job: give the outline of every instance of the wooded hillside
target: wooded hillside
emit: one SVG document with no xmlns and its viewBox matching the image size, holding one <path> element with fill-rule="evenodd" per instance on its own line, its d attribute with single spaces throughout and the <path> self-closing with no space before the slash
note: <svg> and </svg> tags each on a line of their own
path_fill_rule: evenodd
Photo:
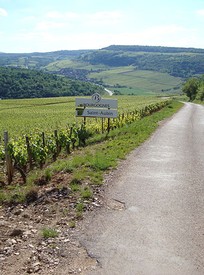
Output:
<svg viewBox="0 0 204 275">
<path fill-rule="evenodd" d="M 86 95 L 90 95 L 97 91 L 101 93 L 104 91 L 101 87 L 85 82 L 70 79 L 66 77 L 63 77 L 52 74 L 45 73 L 41 71 L 37 71 L 25 69 L 0 67 L 0 98 L 4 99 L 7 98 L 25 98 L 48 97 L 67 96 Z"/>
<path fill-rule="evenodd" d="M 80 57 L 82 61 L 88 62 L 92 64 L 103 64 L 109 66 L 115 66 L 115 67 L 132 65 L 139 70 L 149 70 L 169 73 L 170 75 L 178 77 L 186 78 L 196 74 L 204 74 L 204 49 L 184 48 L 165 47 L 137 46 L 120 46 L 114 45 L 100 50 L 85 54 Z"/>
</svg>

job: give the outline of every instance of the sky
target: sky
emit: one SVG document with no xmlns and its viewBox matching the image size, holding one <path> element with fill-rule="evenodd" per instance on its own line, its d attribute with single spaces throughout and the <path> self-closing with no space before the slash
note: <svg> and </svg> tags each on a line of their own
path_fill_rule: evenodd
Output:
<svg viewBox="0 0 204 275">
<path fill-rule="evenodd" d="M 45 52 L 63 50 L 101 49 L 110 45 L 140 45 L 161 46 L 184 47 L 204 48 L 204 0 L 0 0 L 0 52 L 15 53 Z"/>
</svg>

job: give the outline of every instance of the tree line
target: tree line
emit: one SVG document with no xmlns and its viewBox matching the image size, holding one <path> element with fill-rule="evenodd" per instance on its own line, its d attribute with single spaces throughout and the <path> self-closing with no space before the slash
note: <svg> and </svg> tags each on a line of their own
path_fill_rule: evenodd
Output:
<svg viewBox="0 0 204 275">
<path fill-rule="evenodd" d="M 16 68 L 0 67 L 0 99 L 25 98 L 50 97 L 67 96 L 82 96 L 91 95 L 96 92 L 103 93 L 103 89 L 99 86 L 86 82 L 75 80 L 69 78 L 47 73 L 40 71 Z"/>
<path fill-rule="evenodd" d="M 191 53 L 203 53 L 204 55 L 204 49 L 198 48 L 192 48 L 178 47 L 174 47 L 156 46 L 151 46 L 133 45 L 111 45 L 102 49 L 103 50 L 109 50 L 118 51 L 141 52 L 150 52 L 169 53 L 182 53 L 186 52 Z"/>
</svg>

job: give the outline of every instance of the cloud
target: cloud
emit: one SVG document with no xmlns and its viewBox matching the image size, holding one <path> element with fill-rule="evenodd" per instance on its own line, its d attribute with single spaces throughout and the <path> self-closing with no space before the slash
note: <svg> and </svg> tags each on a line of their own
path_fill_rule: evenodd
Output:
<svg viewBox="0 0 204 275">
<path fill-rule="evenodd" d="M 179 33 L 186 30 L 184 29 L 186 28 L 184 28 L 180 26 L 176 25 L 172 24 L 174 25 L 155 26 L 150 28 L 147 28 L 144 32 L 143 30 L 143 35 L 146 36 L 150 36 L 152 37 L 162 35 L 166 35 Z"/>
<path fill-rule="evenodd" d="M 47 18 L 55 19 L 58 19 L 63 18 L 63 14 L 57 11 L 51 11 L 49 12 L 45 15 Z"/>
<path fill-rule="evenodd" d="M 81 34 L 77 41 L 77 36 L 74 41 L 80 44 L 80 40 L 84 36 L 84 42 L 83 46 L 86 48 L 101 48 L 107 46 L 111 44 L 132 45 L 142 45 L 165 46 L 186 46 L 190 45 L 194 46 L 191 41 L 197 41 L 197 34 L 194 29 L 183 28 L 182 26 L 174 25 L 166 25 L 162 26 L 156 26 L 142 30 L 138 30 L 129 32 L 127 31 L 119 33 L 114 32 L 99 34 L 93 33 L 89 33 Z"/>
<path fill-rule="evenodd" d="M 127 36 L 127 39 L 130 40 L 132 35 L 132 43 L 130 44 L 144 44 L 149 45 L 149 44 L 157 46 L 181 46 L 185 47 L 189 45 L 193 46 L 192 41 L 198 41 L 196 29 L 192 28 L 187 28 L 178 25 L 172 24 L 173 25 L 154 26 L 150 28 L 147 28 L 140 32 L 133 33 Z"/>
<path fill-rule="evenodd" d="M 84 18 L 89 25 L 97 26 L 101 26 L 103 27 L 105 25 L 111 27 L 112 25 L 119 24 L 124 18 L 124 16 L 122 12 L 118 11 L 101 11 L 103 12 L 98 12 L 90 14 L 86 14 L 84 17 Z"/>
<path fill-rule="evenodd" d="M 52 20 L 60 22 L 72 24 L 72 23 L 76 24 L 73 26 L 76 27 L 76 25 L 83 26 L 83 27 L 88 26 L 86 27 L 95 26 L 93 27 L 108 25 L 110 26 L 114 24 L 118 24 L 124 17 L 122 13 L 119 11 L 106 11 L 91 13 L 86 13 L 80 12 L 82 13 L 71 12 L 67 12 L 51 11 L 47 13 L 46 12 L 45 16 L 48 20 Z"/>
<path fill-rule="evenodd" d="M 80 18 L 80 14 L 73 12 L 64 12 L 64 13 L 56 11 L 51 11 L 49 12 L 44 16 L 51 19 L 63 19 L 65 20 L 76 19 Z"/>
<path fill-rule="evenodd" d="M 37 24 L 35 29 L 38 31 L 46 31 L 60 28 L 64 27 L 64 23 L 62 22 L 56 22 L 46 21 L 42 21 L 38 23 Z"/>
<path fill-rule="evenodd" d="M 170 46 L 193 47 L 200 47 L 200 45 L 204 45 L 204 41 L 201 35 L 194 30 L 196 29 L 187 29 L 174 25 L 167 25 L 165 26 L 159 26 L 145 29 L 144 31 L 126 32 L 117 33 L 113 32 L 107 33 L 100 33 L 89 30 L 78 32 L 69 33 L 65 34 L 58 31 L 54 32 L 45 30 L 29 32 L 23 31 L 14 35 L 8 39 L 10 43 L 6 50 L 12 52 L 12 44 L 16 45 L 15 52 L 32 52 L 36 51 L 43 52 L 58 50 L 89 49 L 99 49 L 113 44 L 130 45 L 142 45 L 165 46 Z"/>
<path fill-rule="evenodd" d="M 200 9 L 202 10 L 198 10 L 196 13 L 201 16 L 204 16 L 204 9 Z"/>
<path fill-rule="evenodd" d="M 2 8 L 0 8 L 0 16 L 7 16 L 8 14 L 6 10 Z"/>
<path fill-rule="evenodd" d="M 62 30 L 64 27 L 64 31 L 66 28 L 67 30 L 71 28 L 72 29 L 76 28 L 77 25 L 82 24 L 83 17 L 80 14 L 72 12 L 67 12 L 49 11 L 51 12 L 47 12 L 41 19 L 41 21 L 39 17 L 39 21 L 36 23 L 35 30 L 38 31 L 53 31 L 53 29 L 57 29 L 61 28 Z"/>
<path fill-rule="evenodd" d="M 88 32 L 86 30 L 98 32 L 106 28 L 105 32 L 110 31 L 113 27 L 117 26 L 118 30 L 119 23 L 122 21 L 123 15 L 121 12 L 115 11 L 107 12 L 109 11 L 90 13 L 80 12 L 82 13 L 69 12 L 49 11 L 42 17 L 36 19 L 35 26 L 33 31 L 39 31 L 41 32 L 46 31 L 54 34 L 55 30 L 59 30 L 61 34 L 64 31 L 66 34 L 69 30 L 69 34 L 74 33 Z"/>
<path fill-rule="evenodd" d="M 109 20 L 120 20 L 118 19 L 122 18 L 122 13 L 118 11 L 109 11 L 111 12 L 104 11 L 106 12 L 97 12 L 93 14 L 90 14 L 90 19 L 97 20 L 104 20 L 102 21 L 106 20 L 104 21 Z"/>
<path fill-rule="evenodd" d="M 193 42 L 192 32 L 195 36 L 195 32 L 192 30 L 186 29 L 180 26 L 175 25 L 157 26 L 152 27 L 146 29 L 142 31 L 128 32 L 114 33 L 116 32 L 104 33 L 98 33 L 92 30 L 83 31 L 75 33 L 68 33 L 67 35 L 63 33 L 55 32 L 50 31 L 52 26 L 46 23 L 39 26 L 42 30 L 29 35 L 29 38 L 37 41 L 41 41 L 40 47 L 45 51 L 47 50 L 49 51 L 63 48 L 64 49 L 86 48 L 93 49 L 101 48 L 107 46 L 111 44 L 126 44 L 133 45 L 140 44 L 147 45 L 150 43 L 154 45 L 174 46 L 177 42 L 179 46 L 184 46 L 192 40 Z M 25 40 L 27 37 L 25 34 Z M 46 28 L 50 28 L 49 30 Z"/>
<path fill-rule="evenodd" d="M 28 23 L 33 22 L 37 19 L 36 17 L 31 15 L 32 16 L 26 16 L 21 18 L 20 21 L 24 23 Z"/>
</svg>

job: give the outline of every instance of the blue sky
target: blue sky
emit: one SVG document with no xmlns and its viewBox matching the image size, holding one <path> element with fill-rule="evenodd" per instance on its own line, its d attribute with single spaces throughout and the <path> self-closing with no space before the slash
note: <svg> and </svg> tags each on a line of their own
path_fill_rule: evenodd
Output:
<svg viewBox="0 0 204 275">
<path fill-rule="evenodd" d="M 108 0 L 6 0 L 0 0 L 0 52 L 43 52 L 59 50 L 98 49 L 114 44 L 127 45 L 142 45 L 165 46 L 189 47 L 204 48 L 204 0 Z"/>
</svg>

